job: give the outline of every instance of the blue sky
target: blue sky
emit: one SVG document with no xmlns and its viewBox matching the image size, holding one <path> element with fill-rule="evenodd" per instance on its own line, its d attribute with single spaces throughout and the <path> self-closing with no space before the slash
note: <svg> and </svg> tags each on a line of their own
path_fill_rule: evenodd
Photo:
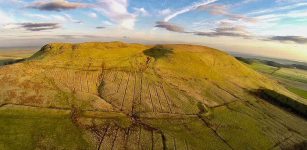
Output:
<svg viewBox="0 0 307 150">
<path fill-rule="evenodd" d="M 0 0 L 0 47 L 39 46 L 51 42 L 73 42 L 96 41 L 108 41 L 119 40 L 128 42 L 151 43 L 186 43 L 206 45 L 228 51 L 232 51 L 264 56 L 293 59 L 303 61 L 307 61 L 307 0 Z"/>
</svg>

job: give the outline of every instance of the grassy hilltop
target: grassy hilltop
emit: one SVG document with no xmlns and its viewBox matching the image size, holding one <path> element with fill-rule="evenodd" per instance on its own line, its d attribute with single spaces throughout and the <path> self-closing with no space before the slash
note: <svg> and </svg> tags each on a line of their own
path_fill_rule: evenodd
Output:
<svg viewBox="0 0 307 150">
<path fill-rule="evenodd" d="M 284 149 L 305 148 L 307 136 L 307 123 L 305 119 L 283 108 L 268 102 L 256 93 L 260 88 L 275 92 L 288 98 L 303 106 L 307 105 L 306 100 L 292 93 L 276 82 L 256 72 L 229 55 L 218 50 L 202 46 L 186 45 L 167 45 L 149 46 L 138 44 L 129 44 L 118 42 L 108 43 L 83 43 L 79 44 L 61 43 L 55 43 L 46 45 L 39 51 L 23 62 L 1 67 L 0 72 L 0 134 L 0 149 L 135 149 Z"/>
</svg>

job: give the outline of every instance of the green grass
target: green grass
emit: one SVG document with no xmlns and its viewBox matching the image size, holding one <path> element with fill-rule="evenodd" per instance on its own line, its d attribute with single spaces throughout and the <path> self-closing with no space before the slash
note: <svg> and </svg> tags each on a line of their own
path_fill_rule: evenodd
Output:
<svg viewBox="0 0 307 150">
<path fill-rule="evenodd" d="M 118 127 L 125 130 L 136 124 L 137 129 L 141 127 L 152 130 L 160 140 L 156 140 L 158 144 L 165 143 L 170 149 L 175 146 L 172 141 L 176 141 L 177 148 L 188 149 L 247 149 L 270 149 L 275 143 L 271 141 L 280 134 L 272 133 L 272 136 L 266 135 L 266 127 L 258 118 L 268 118 L 262 116 L 260 111 L 249 109 L 244 104 L 257 98 L 247 91 L 262 87 L 279 91 L 287 94 L 288 91 L 275 82 L 240 63 L 234 58 L 226 53 L 202 46 L 182 45 L 166 45 L 155 47 L 136 44 L 128 44 L 117 42 L 106 43 L 64 44 L 48 44 L 32 57 L 29 61 L 0 69 L 0 77 L 1 81 L 0 100 L 7 103 L 24 104 L 40 107 L 46 107 L 50 109 L 30 109 L 11 107 L 0 107 L 0 149 L 65 149 L 92 149 L 89 141 L 97 141 L 94 131 L 103 131 L 106 125 L 111 124 L 116 131 Z M 254 67 L 268 73 L 275 72 L 276 68 L 254 63 Z M 134 137 L 130 138 L 134 143 L 127 144 L 134 146 L 139 138 L 138 134 L 147 133 L 143 130 L 133 130 Z M 74 124 L 70 117 L 70 111 L 55 111 L 50 108 L 64 108 L 73 110 Z M 112 139 L 117 135 L 112 131 L 108 137 L 106 143 L 112 143 Z M 294 123 L 295 125 L 304 127 L 304 121 Z M 291 130 L 282 130 L 283 133 L 296 134 Z M 119 133 L 121 139 L 127 136 L 123 133 Z M 152 142 L 150 133 L 147 142 Z M 30 98 L 26 93 L 33 93 Z M 281 119 L 277 121 L 283 122 L 288 120 Z M 272 122 L 273 118 L 266 119 Z M 300 129 L 300 133 L 306 131 Z M 86 135 L 92 135 L 90 139 Z M 130 108 L 134 108 L 133 112 Z"/>
<path fill-rule="evenodd" d="M 34 149 L 36 148 L 43 149 L 88 149 L 90 144 L 85 140 L 81 130 L 76 127 L 71 121 L 67 112 L 58 111 L 38 110 L 29 109 L 11 108 L 5 109 L 0 109 L 0 149 L 3 150 Z"/>
<path fill-rule="evenodd" d="M 291 98 L 284 95 L 276 92 L 276 91 L 265 89 L 261 89 L 257 91 L 257 93 L 260 97 L 273 103 L 279 105 L 283 107 L 299 114 L 305 117 L 307 117 L 307 106 L 305 101 L 302 101 L 302 102 Z"/>
<path fill-rule="evenodd" d="M 296 69 L 292 68 L 279 68 L 270 66 L 260 62 L 254 61 L 253 63 L 249 64 L 248 65 L 248 66 L 257 71 L 263 73 L 276 80 L 277 80 L 287 88 L 288 90 L 301 97 L 307 99 L 307 91 L 305 90 L 307 87 L 307 71 L 305 70 Z"/>
<path fill-rule="evenodd" d="M 303 98 L 307 99 L 307 91 L 297 88 L 293 87 L 288 87 L 289 90 L 294 93 L 302 97 Z"/>
<path fill-rule="evenodd" d="M 298 69 L 288 68 L 280 68 L 274 67 L 264 64 L 260 62 L 254 62 L 249 65 L 248 66 L 257 71 L 267 74 L 269 74 L 275 77 L 279 77 L 290 80 L 294 81 L 298 81 L 307 84 L 307 71 Z"/>
<path fill-rule="evenodd" d="M 265 64 L 258 62 L 254 62 L 249 65 L 249 66 L 255 70 L 256 70 L 260 72 L 270 74 L 277 70 L 279 68 L 275 67 L 269 66 Z"/>
<path fill-rule="evenodd" d="M 172 141 L 173 139 L 169 137 L 174 137 L 176 140 L 177 148 L 181 148 L 183 149 L 186 147 L 185 142 L 189 143 L 188 147 L 192 149 L 208 149 L 223 150 L 230 149 L 224 142 L 217 137 L 211 129 L 205 126 L 205 125 L 199 118 L 195 117 L 196 118 L 189 118 L 183 119 L 185 118 L 173 119 L 169 118 L 163 119 L 148 119 L 141 120 L 160 130 L 166 135 L 168 141 Z M 181 145 L 180 147 L 178 146 Z"/>
<path fill-rule="evenodd" d="M 289 79 L 295 81 L 297 81 L 307 84 L 307 71 L 303 70 L 295 69 L 283 68 L 277 71 L 272 75 L 277 76 L 287 79 Z"/>
<path fill-rule="evenodd" d="M 227 107 L 232 107 L 235 111 L 231 110 L 226 107 L 221 107 L 214 109 L 213 114 L 211 121 L 213 126 L 217 129 L 217 133 L 235 149 L 268 149 L 274 145 L 271 138 L 264 134 L 263 129 L 259 121 L 249 116 L 244 113 L 239 112 L 249 111 L 251 115 L 256 117 L 258 114 L 247 109 L 241 105 L 233 104 Z"/>
</svg>

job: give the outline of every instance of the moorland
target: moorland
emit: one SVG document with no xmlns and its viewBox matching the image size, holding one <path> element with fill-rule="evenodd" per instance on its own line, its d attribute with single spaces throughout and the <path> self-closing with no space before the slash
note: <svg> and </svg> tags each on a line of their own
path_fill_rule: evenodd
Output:
<svg viewBox="0 0 307 150">
<path fill-rule="evenodd" d="M 152 45 L 132 44 L 117 42 L 100 43 L 96 42 L 88 43 L 53 43 L 45 45 L 33 55 L 21 57 L 19 61 L 0 66 L 0 149 L 106 149 L 203 149 L 306 149 L 307 131 L 306 110 L 307 102 L 304 92 L 306 77 L 305 71 L 294 68 L 275 67 L 259 62 L 246 63 L 238 60 L 234 57 L 219 50 L 203 46 L 179 44 Z"/>
</svg>

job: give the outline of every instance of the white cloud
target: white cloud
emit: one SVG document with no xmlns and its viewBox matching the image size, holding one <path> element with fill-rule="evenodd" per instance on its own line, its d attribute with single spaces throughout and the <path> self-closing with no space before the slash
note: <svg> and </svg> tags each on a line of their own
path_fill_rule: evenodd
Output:
<svg viewBox="0 0 307 150">
<path fill-rule="evenodd" d="M 280 11 L 291 10 L 299 7 L 303 7 L 307 6 L 307 3 L 295 3 L 297 4 L 283 6 L 279 7 L 278 7 L 267 9 L 256 11 L 246 14 L 248 15 L 258 15 L 272 13 Z"/>
<path fill-rule="evenodd" d="M 30 14 L 23 14 L 27 17 L 34 18 L 46 21 L 58 22 L 63 23 L 81 23 L 81 21 L 79 20 L 74 19 L 73 17 L 68 14 L 59 15 L 57 14 L 48 15 L 36 14 L 32 14 L 28 13 Z"/>
<path fill-rule="evenodd" d="M 304 10 L 301 10 L 297 11 L 290 11 L 286 13 L 271 14 L 267 14 L 261 15 L 255 17 L 258 21 L 259 19 L 259 23 L 276 23 L 282 19 L 292 18 L 293 20 L 293 18 L 298 19 L 306 19 L 307 17 L 307 12 Z"/>
<path fill-rule="evenodd" d="M 97 18 L 97 14 L 93 12 L 92 12 L 87 15 L 92 18 Z"/>
<path fill-rule="evenodd" d="M 0 0 L 0 4 L 12 4 L 16 5 L 20 4 L 24 4 L 25 3 L 21 0 Z"/>
<path fill-rule="evenodd" d="M 106 20 L 101 23 L 105 26 L 112 26 L 114 24 L 109 21 Z"/>
<path fill-rule="evenodd" d="M 9 24 L 7 23 L 12 23 L 13 22 L 13 18 L 8 14 L 0 10 L 0 25 Z"/>
<path fill-rule="evenodd" d="M 244 16 L 245 15 L 231 13 L 229 10 L 229 7 L 226 5 L 210 4 L 208 5 L 203 5 L 198 7 L 197 10 L 207 11 L 213 15 L 221 15 L 225 16 L 231 20 L 242 20 L 248 22 L 255 22 L 257 21 L 253 18 Z"/>
<path fill-rule="evenodd" d="M 306 1 L 304 0 L 275 0 L 275 2 L 280 3 L 296 3 Z"/>
<path fill-rule="evenodd" d="M 259 0 L 245 0 L 240 3 L 242 4 L 244 4 L 256 2 Z"/>
<path fill-rule="evenodd" d="M 68 20 L 68 22 L 77 23 L 82 23 L 82 21 L 75 19 L 70 15 L 69 14 L 65 14 L 61 17 L 64 17 L 66 19 L 66 23 Z"/>
<path fill-rule="evenodd" d="M 39 14 L 26 13 L 25 15 L 24 13 L 24 16 L 38 19 L 46 20 L 50 19 L 50 17 L 45 15 Z"/>
<path fill-rule="evenodd" d="M 136 15 L 129 12 L 128 11 L 128 0 L 98 0 L 98 4 L 97 5 L 96 10 L 102 13 L 106 16 L 113 22 L 117 23 L 120 27 L 131 30 L 134 29 L 135 24 L 137 16 Z"/>
<path fill-rule="evenodd" d="M 215 2 L 219 0 L 204 0 L 202 1 L 197 3 L 191 4 L 193 5 L 188 6 L 176 11 L 165 17 L 164 21 L 167 22 L 172 19 L 178 16 L 179 15 L 192 11 L 198 8 L 198 7 L 207 5 Z"/>
<path fill-rule="evenodd" d="M 149 12 L 148 14 L 147 10 L 144 9 L 146 8 L 133 8 L 135 12 L 133 13 L 139 16 L 149 16 Z"/>
<path fill-rule="evenodd" d="M 167 8 L 167 9 L 160 10 L 158 13 L 159 15 L 164 16 L 168 15 L 172 12 L 171 9 Z"/>
</svg>

